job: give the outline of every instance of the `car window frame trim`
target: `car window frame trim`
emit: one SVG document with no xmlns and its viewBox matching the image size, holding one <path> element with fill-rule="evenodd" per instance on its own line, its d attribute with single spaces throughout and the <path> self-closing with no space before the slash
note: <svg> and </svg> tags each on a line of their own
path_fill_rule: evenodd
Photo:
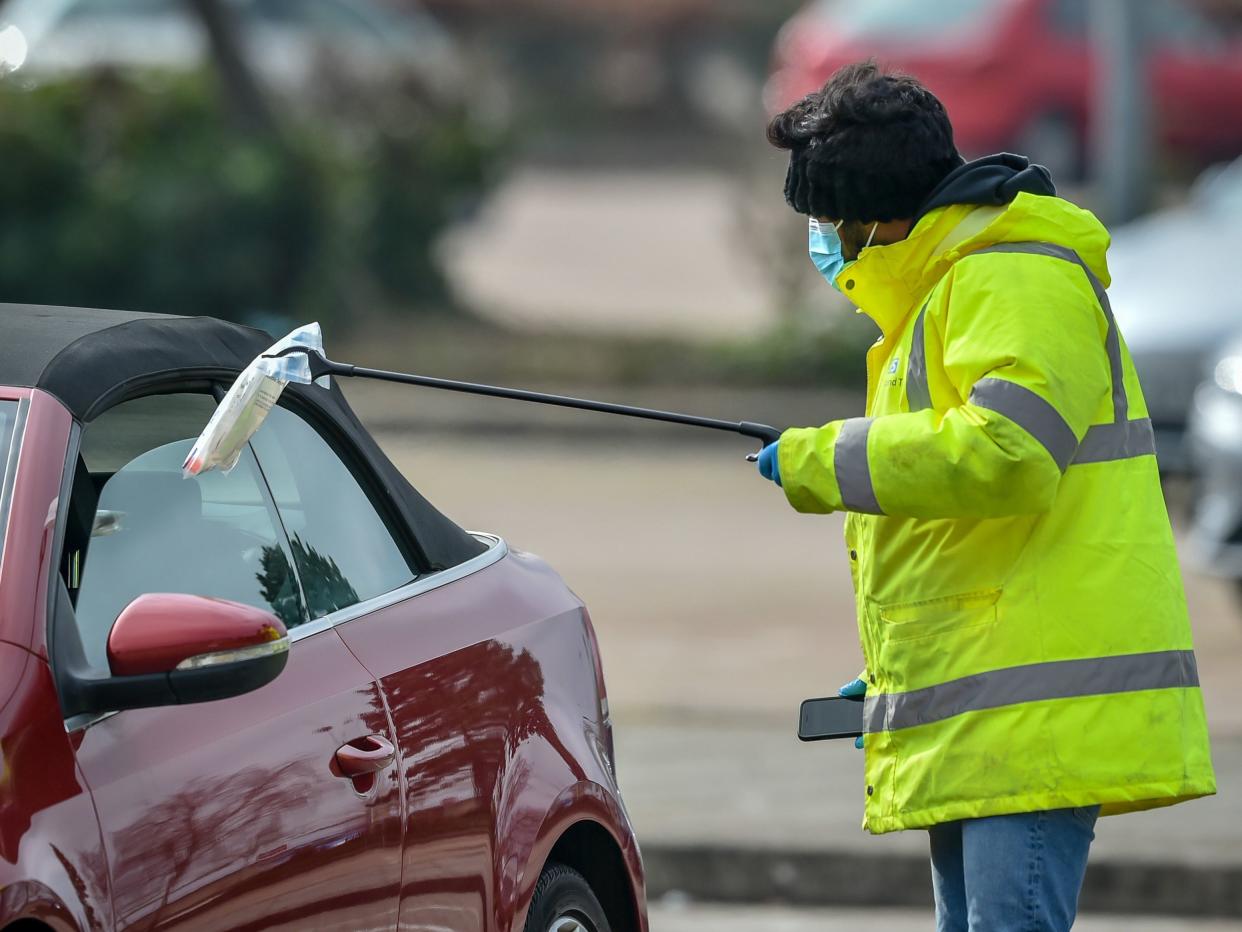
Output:
<svg viewBox="0 0 1242 932">
<path fill-rule="evenodd" d="M 468 577 L 495 564 L 509 554 L 508 544 L 503 537 L 491 533 L 470 531 L 470 535 L 489 545 L 487 550 L 455 566 L 423 575 L 402 586 L 371 598 L 337 610 L 289 630 L 291 645 L 302 639 L 391 606 L 399 604 L 425 593 Z"/>
</svg>

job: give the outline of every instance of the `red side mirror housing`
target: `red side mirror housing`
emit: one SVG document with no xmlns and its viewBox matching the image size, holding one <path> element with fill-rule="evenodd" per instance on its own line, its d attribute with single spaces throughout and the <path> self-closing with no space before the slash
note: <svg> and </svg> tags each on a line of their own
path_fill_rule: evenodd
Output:
<svg viewBox="0 0 1242 932">
<path fill-rule="evenodd" d="M 287 662 L 290 640 L 284 624 L 272 613 L 236 602 L 187 594 L 159 593 L 138 596 L 122 611 L 110 632 L 106 646 L 111 676 L 101 677 L 67 646 L 62 646 L 60 698 L 66 717 L 101 714 L 132 709 L 208 701 L 238 696 L 264 686 L 280 674 Z"/>
<path fill-rule="evenodd" d="M 150 593 L 138 596 L 120 613 L 109 634 L 107 648 L 110 669 L 115 677 L 171 673 L 177 670 L 200 669 L 227 663 L 243 662 L 288 651 L 287 629 L 275 615 L 257 608 L 228 600 L 178 593 Z"/>
</svg>

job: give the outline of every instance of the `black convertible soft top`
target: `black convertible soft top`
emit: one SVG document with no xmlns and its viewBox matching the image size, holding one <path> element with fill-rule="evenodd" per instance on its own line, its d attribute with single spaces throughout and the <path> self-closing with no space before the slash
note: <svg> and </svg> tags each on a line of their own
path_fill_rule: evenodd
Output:
<svg viewBox="0 0 1242 932">
<path fill-rule="evenodd" d="M 188 317 L 92 309 L 0 304 L 0 385 L 40 388 L 58 398 L 79 421 L 87 422 L 112 405 L 170 382 L 200 379 L 230 383 L 245 366 L 274 342 L 271 336 L 259 330 L 205 317 Z M 428 570 L 446 569 L 481 553 L 486 546 L 441 514 L 407 482 L 362 426 L 335 383 L 330 390 L 292 384 L 284 390 L 302 403 L 318 410 L 361 454 L 387 500 L 383 504 L 415 532 L 414 546 L 421 550 Z"/>
</svg>

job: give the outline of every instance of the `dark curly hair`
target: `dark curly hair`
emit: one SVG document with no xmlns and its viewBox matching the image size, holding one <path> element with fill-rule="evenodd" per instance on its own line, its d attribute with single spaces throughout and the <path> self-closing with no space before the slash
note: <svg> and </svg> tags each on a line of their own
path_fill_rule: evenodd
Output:
<svg viewBox="0 0 1242 932">
<path fill-rule="evenodd" d="M 787 203 L 800 213 L 835 220 L 871 222 L 910 218 L 941 179 L 964 162 L 954 144 L 951 124 L 942 103 L 913 76 L 882 70 L 873 59 L 840 68 L 820 90 L 809 95 L 772 119 L 766 131 L 770 144 L 791 152 L 784 192 Z"/>
</svg>

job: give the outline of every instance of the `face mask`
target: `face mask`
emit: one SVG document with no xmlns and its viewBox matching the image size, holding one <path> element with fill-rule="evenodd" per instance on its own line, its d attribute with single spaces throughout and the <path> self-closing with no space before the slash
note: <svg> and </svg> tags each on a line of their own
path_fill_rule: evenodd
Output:
<svg viewBox="0 0 1242 932">
<path fill-rule="evenodd" d="M 813 217 L 809 219 L 809 254 L 814 265 L 833 288 L 840 290 L 836 283 L 836 278 L 845 267 L 845 262 L 842 252 L 842 245 L 837 231 L 844 221 L 840 221 L 834 226 L 829 227 Z"/>
<path fill-rule="evenodd" d="M 809 254 L 814 265 L 833 288 L 840 291 L 836 279 L 845 268 L 856 260 L 846 261 L 842 254 L 842 246 L 838 233 L 843 220 L 830 227 L 811 217 L 809 221 Z M 869 247 L 878 227 L 878 221 L 873 227 L 864 248 Z"/>
</svg>

